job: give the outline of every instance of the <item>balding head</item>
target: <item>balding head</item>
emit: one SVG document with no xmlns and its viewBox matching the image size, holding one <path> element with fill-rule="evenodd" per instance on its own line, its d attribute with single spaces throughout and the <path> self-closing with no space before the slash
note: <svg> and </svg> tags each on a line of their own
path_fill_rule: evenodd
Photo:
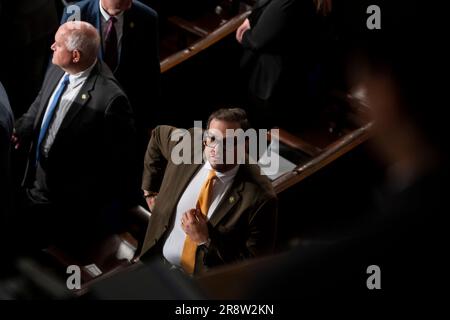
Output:
<svg viewBox="0 0 450 320">
<path fill-rule="evenodd" d="M 69 21 L 60 26 L 55 36 L 55 41 L 51 48 L 54 52 L 52 62 L 60 67 L 69 73 L 77 73 L 86 69 L 96 61 L 100 46 L 100 37 L 96 29 L 89 23 L 81 21 Z"/>
</svg>

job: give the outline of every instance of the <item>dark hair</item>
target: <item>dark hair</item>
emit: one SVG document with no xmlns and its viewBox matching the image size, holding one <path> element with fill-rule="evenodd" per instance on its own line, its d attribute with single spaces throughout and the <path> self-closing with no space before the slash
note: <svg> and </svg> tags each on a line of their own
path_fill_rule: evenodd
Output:
<svg viewBox="0 0 450 320">
<path fill-rule="evenodd" d="M 243 109 L 239 108 L 222 108 L 213 112 L 208 119 L 207 128 L 209 128 L 210 124 L 210 122 L 214 119 L 229 122 L 234 122 L 239 123 L 240 126 L 244 131 L 250 128 L 250 124 L 248 120 L 246 112 Z"/>
</svg>

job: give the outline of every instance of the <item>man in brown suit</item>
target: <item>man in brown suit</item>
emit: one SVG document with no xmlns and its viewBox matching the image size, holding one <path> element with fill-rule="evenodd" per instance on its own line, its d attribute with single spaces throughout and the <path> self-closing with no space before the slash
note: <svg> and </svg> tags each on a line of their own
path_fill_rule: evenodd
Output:
<svg viewBox="0 0 450 320">
<path fill-rule="evenodd" d="M 178 129 L 167 126 L 159 126 L 153 132 L 145 157 L 142 187 L 149 207 L 152 211 L 152 216 L 141 252 L 141 259 L 145 260 L 149 257 L 162 253 L 164 260 L 173 265 L 182 267 L 186 272 L 195 274 L 205 271 L 209 268 L 271 253 L 274 249 L 277 217 L 277 202 L 275 193 L 268 178 L 261 175 L 259 167 L 255 164 L 237 164 L 237 161 L 219 162 L 220 154 L 230 148 L 219 136 L 231 139 L 226 133 L 227 129 L 240 129 L 247 130 L 249 126 L 245 112 L 241 109 L 220 109 L 212 114 L 208 121 L 208 129 L 202 147 L 196 149 L 192 129 L 174 139 Z M 202 153 L 206 161 L 189 161 L 180 164 L 174 157 L 184 146 L 183 157 L 192 150 L 188 160 L 202 159 Z M 186 268 L 186 249 L 188 240 L 194 244 L 191 269 Z M 212 181 L 206 210 L 200 202 L 205 193 L 205 186 Z M 236 138 L 232 143 L 236 149 Z"/>
</svg>

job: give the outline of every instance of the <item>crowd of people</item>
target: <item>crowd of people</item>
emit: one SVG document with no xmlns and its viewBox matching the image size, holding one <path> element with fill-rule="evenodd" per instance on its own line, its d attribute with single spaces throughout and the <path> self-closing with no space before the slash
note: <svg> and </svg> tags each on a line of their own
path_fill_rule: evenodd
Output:
<svg viewBox="0 0 450 320">
<path fill-rule="evenodd" d="M 340 291 L 345 284 L 359 288 L 353 281 L 361 268 L 375 261 L 388 270 L 389 287 L 399 291 L 414 286 L 427 287 L 436 283 L 424 280 L 444 275 L 438 264 L 446 202 L 445 184 L 448 174 L 448 143 L 445 139 L 446 118 L 440 114 L 445 107 L 446 80 L 438 77 L 447 74 L 448 56 L 444 43 L 445 26 L 439 17 L 417 27 L 418 17 L 428 17 L 417 2 L 386 4 L 380 1 L 382 29 L 373 31 L 366 27 L 366 4 L 326 0 L 257 0 L 249 16 L 236 31 L 235 37 L 242 50 L 241 66 L 248 94 L 245 105 L 220 109 L 210 114 L 202 147 L 190 155 L 206 159 L 201 163 L 177 163 L 171 156 L 187 142 L 183 137 L 172 139 L 177 128 L 160 123 L 154 115 L 162 100 L 160 85 L 158 12 L 137 0 L 84 0 L 73 3 L 78 9 L 60 6 L 59 0 L 0 2 L 1 36 L 8 45 L 1 53 L 1 78 L 6 90 L 0 85 L 0 225 L 4 239 L 15 238 L 14 244 L 8 247 L 12 256 L 26 254 L 55 244 L 65 248 L 86 247 L 104 237 L 124 230 L 127 209 L 142 204 L 153 214 L 140 251 L 142 261 L 155 257 L 187 274 L 201 274 L 212 268 L 274 253 L 277 231 L 277 197 L 269 179 L 261 173 L 257 165 L 218 162 L 219 156 L 238 145 L 228 142 L 227 129 L 250 129 L 249 118 L 259 127 L 281 126 L 292 129 L 307 118 L 328 89 L 352 85 L 364 88 L 373 119 L 373 151 L 386 163 L 386 185 L 376 207 L 356 223 L 349 237 L 330 245 L 301 247 L 263 269 L 268 281 L 242 283 L 242 289 L 251 297 L 285 297 L 284 289 L 294 282 L 303 288 L 303 295 L 332 288 Z M 358 70 L 345 80 L 341 58 L 351 51 L 358 57 L 348 70 Z M 418 275 L 414 284 L 408 282 L 412 275 Z M 349 13 L 360 16 L 346 20 Z"/>
</svg>

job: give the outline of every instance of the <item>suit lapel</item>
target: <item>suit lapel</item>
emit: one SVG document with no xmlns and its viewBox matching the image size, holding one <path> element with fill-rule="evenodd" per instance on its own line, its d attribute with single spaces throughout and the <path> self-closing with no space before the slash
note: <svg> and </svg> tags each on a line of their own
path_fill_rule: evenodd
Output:
<svg viewBox="0 0 450 320">
<path fill-rule="evenodd" d="M 174 191 L 174 201 L 173 202 L 174 206 L 172 210 L 169 210 L 171 215 L 175 210 L 178 203 L 182 195 L 186 189 L 188 185 L 194 176 L 200 169 L 204 164 L 195 164 L 196 155 L 195 154 L 195 144 L 193 140 L 191 140 L 191 164 L 184 164 L 185 168 L 182 170 L 180 170 L 180 174 L 178 178 L 177 177 L 176 187 Z M 200 151 L 203 155 L 203 149 Z"/>
<path fill-rule="evenodd" d="M 258 9 L 268 4 L 271 0 L 261 0 L 257 1 L 252 10 Z"/>
<path fill-rule="evenodd" d="M 61 124 L 59 131 L 60 132 L 69 126 L 79 112 L 86 104 L 90 99 L 91 95 L 90 92 L 94 89 L 95 83 L 99 72 L 99 62 L 97 62 L 93 69 L 92 68 L 91 73 L 78 94 L 74 101 L 70 107 Z M 58 138 L 59 134 L 55 137 L 55 141 Z"/>
<path fill-rule="evenodd" d="M 134 4 L 133 2 L 131 9 L 124 12 L 124 20 L 123 27 L 122 40 L 121 51 L 120 60 L 122 61 L 127 52 L 126 50 L 130 47 L 131 43 L 129 44 L 130 40 L 130 36 L 133 31 L 135 27 L 135 21 L 133 11 L 134 13 Z M 120 68 L 120 63 L 118 67 Z"/>
<path fill-rule="evenodd" d="M 218 206 L 212 215 L 209 221 L 214 228 L 227 214 L 242 198 L 242 192 L 244 188 L 244 184 L 242 176 L 244 168 L 241 166 L 239 170 L 234 179 L 233 183 L 221 200 Z"/>
<path fill-rule="evenodd" d="M 103 59 L 103 34 L 101 24 L 101 19 L 100 4 L 99 2 L 101 1 L 93 1 L 96 2 L 92 5 L 94 5 L 92 12 L 93 12 L 94 25 L 98 31 L 100 36 L 101 43 L 99 53 L 99 57 L 102 61 Z"/>
<path fill-rule="evenodd" d="M 42 93 L 41 101 L 41 105 L 38 113 L 35 119 L 34 126 L 34 130 L 37 130 L 39 128 L 48 105 L 49 100 L 64 73 L 64 71 L 58 67 L 52 65 L 53 70 L 49 72 L 49 76 L 48 85 L 44 85 L 44 90 Z"/>
<path fill-rule="evenodd" d="M 175 172 L 177 172 L 177 176 L 173 177 L 174 181 L 170 203 L 165 209 L 168 214 L 167 219 L 170 220 L 174 215 L 175 217 L 176 207 L 181 197 L 185 191 L 188 185 L 194 176 L 200 169 L 204 164 L 196 164 L 195 160 L 199 155 L 194 153 L 196 152 L 194 140 L 195 138 L 193 133 L 191 132 L 192 136 L 191 145 L 191 164 L 181 164 L 178 166 L 184 166 Z M 203 154 L 203 148 L 199 151 Z"/>
<path fill-rule="evenodd" d="M 176 206 L 177 205 L 182 195 L 186 189 L 188 185 L 194 176 L 202 166 L 201 164 L 193 164 L 189 165 L 185 165 L 187 169 L 181 171 L 180 175 L 177 179 L 177 187 L 175 190 L 175 199 L 177 199 L 173 202 Z"/>
<path fill-rule="evenodd" d="M 121 61 L 125 53 L 126 56 L 126 50 L 129 46 L 128 43 L 130 34 L 135 26 L 135 20 L 133 15 L 134 3 L 133 3 L 131 8 L 124 12 L 124 18 L 122 34 L 122 38 L 121 53 L 119 58 Z M 100 50 L 99 55 L 100 59 L 103 60 L 104 53 L 103 42 L 104 44 L 103 34 L 101 26 L 101 14 L 99 5 L 99 1 L 96 1 L 94 8 L 94 13 L 95 25 L 100 34 L 101 42 Z M 120 68 L 120 62 L 119 64 L 117 68 Z"/>
</svg>

